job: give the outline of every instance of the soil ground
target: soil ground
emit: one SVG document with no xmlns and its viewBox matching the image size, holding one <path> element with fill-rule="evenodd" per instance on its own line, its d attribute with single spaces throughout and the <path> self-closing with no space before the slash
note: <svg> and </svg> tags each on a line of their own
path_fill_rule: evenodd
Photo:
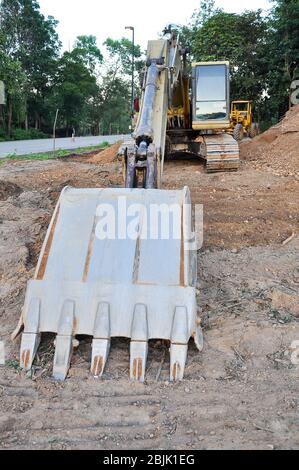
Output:
<svg viewBox="0 0 299 470">
<path fill-rule="evenodd" d="M 38 161 L 8 162 L 0 166 L 0 337 L 5 343 L 7 363 L 0 370 L 0 447 L 6 449 L 290 449 L 299 448 L 299 423 L 298 368 L 291 359 L 295 354 L 291 344 L 299 339 L 298 306 L 299 286 L 299 220 L 298 205 L 299 195 L 298 166 L 287 173 L 277 171 L 276 165 L 259 165 L 256 159 L 246 158 L 250 154 L 247 143 L 242 144 L 242 165 L 238 173 L 206 175 L 200 161 L 166 162 L 163 187 L 174 188 L 190 187 L 193 201 L 204 205 L 204 245 L 198 255 L 199 267 L 198 302 L 203 321 L 205 344 L 204 352 L 199 354 L 191 342 L 184 382 L 169 385 L 169 356 L 166 343 L 150 343 L 146 381 L 144 385 L 130 383 L 128 378 L 129 344 L 127 340 L 114 340 L 103 380 L 96 380 L 89 376 L 91 340 L 84 340 L 74 354 L 69 377 L 64 384 L 56 383 L 51 379 L 51 365 L 53 358 L 53 336 L 44 336 L 32 375 L 21 372 L 18 367 L 19 340 L 11 343 L 10 335 L 18 322 L 27 282 L 33 275 L 41 245 L 57 199 L 63 186 L 88 187 L 120 186 L 122 182 L 121 169 L 113 158 L 97 155 L 53 161 Z M 282 243 L 294 234 L 288 244 Z"/>
</svg>

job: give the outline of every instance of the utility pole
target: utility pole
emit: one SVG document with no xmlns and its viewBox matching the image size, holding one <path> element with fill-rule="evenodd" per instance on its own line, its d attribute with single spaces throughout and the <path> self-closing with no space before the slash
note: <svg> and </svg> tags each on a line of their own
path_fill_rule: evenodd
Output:
<svg viewBox="0 0 299 470">
<path fill-rule="evenodd" d="M 56 111 L 56 114 L 53 127 L 53 150 L 55 153 L 56 147 L 56 128 L 58 116 L 59 110 L 58 108 Z"/>
<path fill-rule="evenodd" d="M 127 26 L 124 28 L 132 31 L 132 77 L 131 96 L 131 116 L 133 120 L 134 114 L 134 82 L 135 62 L 135 28 L 132 26 Z"/>
<path fill-rule="evenodd" d="M 5 94 L 5 86 L 3 81 L 0 81 L 0 105 L 5 105 L 6 101 Z"/>
<path fill-rule="evenodd" d="M 2 122 L 3 116 L 3 107 L 6 103 L 5 90 L 5 86 L 3 81 L 0 81 L 0 123 Z"/>
</svg>

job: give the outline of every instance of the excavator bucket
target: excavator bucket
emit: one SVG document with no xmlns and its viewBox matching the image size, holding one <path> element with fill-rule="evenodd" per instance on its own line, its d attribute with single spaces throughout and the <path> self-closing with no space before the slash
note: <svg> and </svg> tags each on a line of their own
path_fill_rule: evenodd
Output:
<svg viewBox="0 0 299 470">
<path fill-rule="evenodd" d="M 189 190 L 173 191 L 133 189 L 75 189 L 67 186 L 61 194 L 46 236 L 33 280 L 29 281 L 19 327 L 23 327 L 20 357 L 21 367 L 27 371 L 31 369 L 41 338 L 41 334 L 46 332 L 56 334 L 53 375 L 56 380 L 65 380 L 70 366 L 75 337 L 84 335 L 92 337 L 91 373 L 96 377 L 102 376 L 109 353 L 111 338 L 118 337 L 130 338 L 130 378 L 143 383 L 145 379 L 149 339 L 170 340 L 170 380 L 182 380 L 184 373 L 189 339 L 193 337 L 200 351 L 203 345 L 200 322 L 197 316 L 196 293 L 196 252 L 190 245 L 192 220 Z"/>
</svg>

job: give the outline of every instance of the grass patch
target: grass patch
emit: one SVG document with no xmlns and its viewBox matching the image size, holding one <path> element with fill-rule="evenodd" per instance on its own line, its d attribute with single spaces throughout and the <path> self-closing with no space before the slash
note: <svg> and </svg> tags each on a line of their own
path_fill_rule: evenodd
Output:
<svg viewBox="0 0 299 470">
<path fill-rule="evenodd" d="M 281 324 L 287 324 L 292 322 L 296 320 L 296 318 L 290 313 L 270 308 L 268 315 L 271 320 Z"/>
<path fill-rule="evenodd" d="M 14 370 L 15 371 L 19 373 L 22 369 L 20 367 L 19 362 L 14 360 L 9 360 L 11 361 L 7 361 L 5 365 L 9 368 Z"/>
<path fill-rule="evenodd" d="M 109 143 L 105 141 L 100 144 L 96 146 L 92 146 L 79 148 L 68 150 L 59 150 L 47 152 L 24 155 L 11 154 L 1 159 L 0 160 L 0 164 L 9 161 L 37 160 L 41 160 L 58 159 L 66 157 L 73 155 L 82 155 L 90 153 L 94 151 L 101 150 L 110 147 Z"/>
<path fill-rule="evenodd" d="M 285 369 L 291 369 L 295 368 L 295 365 L 291 363 L 288 350 L 283 347 L 281 347 L 281 349 L 273 353 L 266 356 L 268 360 L 272 363 L 272 365 L 276 370 Z"/>
</svg>

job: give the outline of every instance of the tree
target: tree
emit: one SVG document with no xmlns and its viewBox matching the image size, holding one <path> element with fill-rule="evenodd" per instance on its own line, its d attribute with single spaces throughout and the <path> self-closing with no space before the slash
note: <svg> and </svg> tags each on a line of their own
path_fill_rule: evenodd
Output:
<svg viewBox="0 0 299 470">
<path fill-rule="evenodd" d="M 216 60 L 225 59 L 231 62 L 231 98 L 253 99 L 258 119 L 266 121 L 270 124 L 278 120 L 285 112 L 289 104 L 290 88 L 292 81 L 298 78 L 299 38 L 298 32 L 299 18 L 299 5 L 298 0 L 272 0 L 274 4 L 270 16 L 264 16 L 260 10 L 254 11 L 246 11 L 240 15 L 228 13 L 216 8 L 213 0 L 202 1 L 199 9 L 195 11 L 188 25 L 180 28 L 180 36 L 184 43 L 191 45 L 191 54 L 195 60 Z"/>
<path fill-rule="evenodd" d="M 74 46 L 73 54 L 77 54 L 78 58 L 81 58 L 85 65 L 94 73 L 96 66 L 103 63 L 103 56 L 100 50 L 97 46 L 97 41 L 96 37 L 91 35 L 87 36 L 78 36 Z"/>
<path fill-rule="evenodd" d="M 26 83 L 26 87 L 23 91 L 27 102 L 26 127 L 28 127 L 28 123 L 34 123 L 36 127 L 40 127 L 41 115 L 44 111 L 43 106 L 44 97 L 49 87 L 55 71 L 55 64 L 60 47 L 58 36 L 55 30 L 57 22 L 53 17 L 46 18 L 41 14 L 39 5 L 36 0 L 2 0 L 0 8 L 0 18 L 1 22 L 0 31 L 3 39 L 2 50 L 11 60 L 15 60 L 19 62 L 27 78 Z"/>
<path fill-rule="evenodd" d="M 223 11 L 223 10 L 215 6 L 215 0 L 202 0 L 198 9 L 194 10 L 189 22 L 187 25 L 180 26 L 172 28 L 180 35 L 180 43 L 185 47 L 190 47 L 191 57 L 193 54 L 193 49 L 195 49 L 194 42 L 197 33 L 200 28 L 214 15 Z"/>
<path fill-rule="evenodd" d="M 118 40 L 107 38 L 104 44 L 109 55 L 109 59 L 107 60 L 102 72 L 100 88 L 101 100 L 100 98 L 101 121 L 102 127 L 106 132 L 110 132 L 110 124 L 114 123 L 120 132 L 128 132 L 129 125 L 131 124 L 131 109 L 130 105 L 131 87 L 132 59 L 132 42 L 126 38 L 122 38 Z M 140 74 L 145 62 L 141 59 L 141 49 L 139 45 L 135 45 L 134 49 L 135 65 L 135 87 L 136 95 L 140 93 Z"/>
<path fill-rule="evenodd" d="M 206 17 L 199 28 L 193 32 L 193 54 L 196 61 L 230 60 L 231 69 L 231 99 L 248 99 L 253 100 L 258 111 L 261 111 L 264 98 L 263 94 L 265 90 L 266 86 L 265 82 L 267 73 L 267 52 L 266 48 L 267 32 L 267 21 L 263 18 L 261 10 L 253 11 L 247 11 L 242 14 L 236 14 L 223 12 L 218 10 L 212 16 Z"/>
<path fill-rule="evenodd" d="M 191 17 L 191 21 L 190 23 L 193 28 L 198 29 L 198 28 L 203 26 L 209 19 L 217 13 L 221 12 L 223 10 L 215 7 L 215 0 L 201 0 L 199 8 L 194 11 Z"/>
<path fill-rule="evenodd" d="M 21 121 L 25 114 L 25 109 L 24 90 L 26 87 L 26 77 L 18 60 L 12 59 L 3 53 L 0 46 L 0 79 L 3 80 L 6 86 L 7 101 L 6 112 L 1 116 L 1 120 L 4 126 L 3 132 L 4 136 L 6 134 L 10 137 L 12 132 L 13 114 L 14 113 L 17 121 Z"/>
<path fill-rule="evenodd" d="M 57 72 L 48 105 L 52 110 L 52 115 L 58 107 L 60 110 L 60 121 L 66 129 L 67 133 L 69 129 L 74 127 L 78 130 L 90 127 L 88 111 L 90 105 L 93 99 L 98 93 L 98 87 L 96 82 L 96 78 L 90 71 L 84 62 L 84 58 L 78 56 L 77 51 L 75 50 L 71 52 L 65 52 L 62 57 L 58 60 L 57 67 Z"/>
<path fill-rule="evenodd" d="M 275 32 L 275 40 L 274 42 L 280 52 L 282 53 L 284 65 L 284 72 L 289 81 L 292 81 L 295 77 L 295 72 L 297 71 L 299 60 L 299 36 L 298 32 L 299 24 L 299 5 L 298 0 L 277 0 L 273 12 L 273 25 Z"/>
<path fill-rule="evenodd" d="M 292 81 L 299 77 L 299 36 L 298 32 L 299 24 L 299 5 L 298 0 L 277 0 L 273 7 L 269 23 L 269 38 L 267 50 L 268 54 L 269 64 L 267 79 L 268 86 L 267 90 L 269 98 L 267 105 L 270 115 L 275 117 L 277 120 L 285 113 L 289 106 L 289 101 Z"/>
<path fill-rule="evenodd" d="M 108 37 L 104 43 L 106 47 L 110 60 L 110 66 L 113 61 L 114 67 L 117 71 L 119 73 L 131 76 L 132 68 L 132 61 L 133 45 L 131 41 L 126 38 L 122 38 L 119 40 L 114 40 Z M 141 56 L 141 50 L 140 46 L 135 44 L 134 49 L 135 66 L 135 70 L 136 74 L 139 73 L 144 64 L 143 60 L 140 60 Z"/>
<path fill-rule="evenodd" d="M 118 131 L 121 133 L 127 133 L 130 123 L 130 86 L 128 82 L 108 71 L 104 77 L 100 89 L 100 97 L 99 116 L 101 123 L 101 129 L 104 134 Z M 111 126 L 115 126 L 112 129 Z"/>
<path fill-rule="evenodd" d="M 11 136 L 17 127 L 33 127 L 50 132 L 57 107 L 60 109 L 59 124 L 65 134 L 74 126 L 78 133 L 120 131 L 126 133 L 131 122 L 130 94 L 131 88 L 132 42 L 126 38 L 117 39 L 107 38 L 104 44 L 106 49 L 105 61 L 94 35 L 78 36 L 72 51 L 59 55 L 61 45 L 56 31 L 57 21 L 51 16 L 46 18 L 41 14 L 38 0 L 1 0 L 0 5 L 0 80 L 5 81 L 7 96 L 6 106 L 2 106 L 0 118 L 1 134 Z M 191 60 L 229 60 L 231 64 L 231 99 L 252 99 L 261 119 L 269 121 L 279 119 L 288 107 L 292 81 L 298 78 L 299 37 L 298 33 L 299 15 L 299 0 L 273 0 L 273 7 L 269 16 L 265 17 L 260 10 L 246 11 L 241 14 L 228 13 L 216 7 L 214 0 L 202 0 L 187 25 L 172 27 L 180 36 L 180 43 L 184 46 L 191 45 Z M 140 45 L 135 45 L 134 51 L 135 65 L 135 91 L 140 94 L 140 77 L 144 67 Z"/>
</svg>

